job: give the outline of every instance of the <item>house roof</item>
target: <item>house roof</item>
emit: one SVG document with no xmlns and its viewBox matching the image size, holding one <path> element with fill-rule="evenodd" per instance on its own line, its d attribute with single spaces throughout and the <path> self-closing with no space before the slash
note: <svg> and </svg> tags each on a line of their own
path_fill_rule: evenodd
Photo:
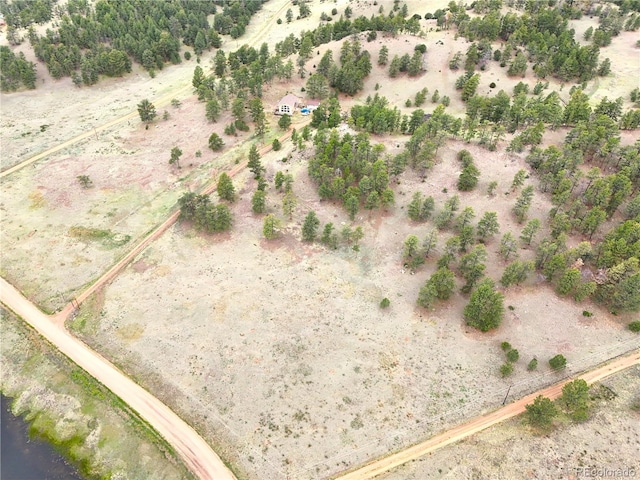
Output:
<svg viewBox="0 0 640 480">
<path fill-rule="evenodd" d="M 292 94 L 287 94 L 280 100 L 279 105 L 290 105 L 294 106 L 298 103 L 299 99 L 298 97 Z"/>
</svg>

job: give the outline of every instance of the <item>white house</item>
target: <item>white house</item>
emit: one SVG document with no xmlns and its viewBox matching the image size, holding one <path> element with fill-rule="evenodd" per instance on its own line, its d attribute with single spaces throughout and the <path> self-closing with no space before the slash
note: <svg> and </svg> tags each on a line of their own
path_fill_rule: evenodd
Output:
<svg viewBox="0 0 640 480">
<path fill-rule="evenodd" d="M 299 103 L 299 98 L 292 94 L 286 94 L 279 102 L 277 108 L 275 112 L 276 114 L 281 115 L 285 114 L 292 115 Z"/>
</svg>

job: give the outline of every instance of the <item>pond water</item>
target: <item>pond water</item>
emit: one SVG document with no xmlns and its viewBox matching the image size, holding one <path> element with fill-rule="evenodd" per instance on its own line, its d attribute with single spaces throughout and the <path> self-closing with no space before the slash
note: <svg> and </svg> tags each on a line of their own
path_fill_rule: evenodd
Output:
<svg viewBox="0 0 640 480">
<path fill-rule="evenodd" d="M 67 463 L 64 458 L 57 453 L 51 445 L 44 441 L 37 439 L 30 439 L 28 432 L 28 426 L 22 418 L 14 416 L 9 409 L 10 400 L 0 394 L 1 414 L 0 459 L 0 476 L 2 480 L 83 480 L 75 468 Z"/>
</svg>

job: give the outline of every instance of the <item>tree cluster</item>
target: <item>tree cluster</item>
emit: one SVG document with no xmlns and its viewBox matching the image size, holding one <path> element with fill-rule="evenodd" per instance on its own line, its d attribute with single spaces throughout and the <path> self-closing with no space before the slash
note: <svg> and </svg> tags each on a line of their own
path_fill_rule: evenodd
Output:
<svg viewBox="0 0 640 480">
<path fill-rule="evenodd" d="M 208 195 L 199 195 L 193 192 L 187 192 L 180 197 L 178 201 L 180 208 L 181 218 L 193 222 L 195 226 L 199 229 L 209 233 L 221 232 L 230 229 L 232 225 L 232 215 L 228 207 L 223 204 L 214 205 Z"/>
<path fill-rule="evenodd" d="M 6 46 L 0 46 L 0 90 L 5 91 L 13 91 L 18 89 L 22 85 L 29 89 L 34 89 L 36 79 L 35 64 L 26 60 L 24 55 L 21 51 L 17 56 Z"/>
<path fill-rule="evenodd" d="M 456 9 L 456 13 L 450 15 L 451 23 L 457 25 L 458 33 L 471 41 L 481 40 L 492 42 L 499 40 L 504 43 L 504 48 L 494 58 L 500 61 L 501 66 L 509 65 L 509 75 L 523 75 L 530 61 L 533 65 L 533 70 L 537 77 L 544 78 L 551 75 L 563 81 L 577 80 L 583 82 L 591 79 L 598 75 L 599 47 L 606 44 L 617 29 L 610 26 L 599 26 L 592 45 L 581 45 L 574 39 L 574 31 L 568 27 L 568 21 L 575 13 L 575 9 L 544 6 L 540 3 L 528 2 L 526 12 L 521 15 L 512 11 L 503 15 L 497 10 L 492 10 L 482 17 L 471 18 L 464 10 Z M 471 63 L 475 64 L 476 59 L 472 53 Z"/>
<path fill-rule="evenodd" d="M 401 118 L 401 114 L 397 107 L 390 108 L 388 100 L 376 94 L 372 99 L 369 95 L 364 105 L 354 105 L 351 110 L 350 114 L 357 128 L 362 129 L 370 133 L 379 134 L 397 131 L 400 125 Z"/>
<path fill-rule="evenodd" d="M 369 135 L 365 133 L 359 133 L 354 137 L 347 133 L 341 138 L 336 130 L 319 130 L 315 137 L 316 155 L 309 162 L 308 168 L 310 177 L 318 184 L 318 192 L 322 200 L 341 200 L 352 220 L 363 202 L 366 209 L 373 209 L 393 203 L 393 192 L 389 187 L 389 177 L 387 165 L 381 157 L 384 147 L 380 145 L 371 145 Z"/>
<path fill-rule="evenodd" d="M 151 72 L 162 68 L 166 62 L 179 63 L 181 43 L 193 47 L 197 55 L 212 47 L 220 47 L 221 43 L 219 32 L 240 36 L 253 13 L 261 7 L 262 2 L 241 2 L 237 0 L 224 0 L 222 13 L 216 13 L 221 2 L 213 0 L 193 2 L 185 0 L 173 0 L 162 2 L 151 2 L 143 0 L 102 0 L 93 7 L 86 6 L 78 8 L 77 2 L 69 2 L 66 12 L 62 12 L 58 28 L 54 30 L 48 29 L 42 37 L 30 29 L 29 38 L 37 58 L 45 63 L 53 77 L 73 76 L 76 83 L 93 84 L 97 82 L 100 74 L 118 76 L 131 71 L 131 58 Z M 207 16 L 215 13 L 214 28 L 210 27 Z"/>
</svg>

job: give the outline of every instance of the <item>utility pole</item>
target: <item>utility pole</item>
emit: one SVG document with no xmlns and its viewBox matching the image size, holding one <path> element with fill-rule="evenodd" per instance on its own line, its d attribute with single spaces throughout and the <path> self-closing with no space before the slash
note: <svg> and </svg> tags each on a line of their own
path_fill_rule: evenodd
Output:
<svg viewBox="0 0 640 480">
<path fill-rule="evenodd" d="M 502 403 L 502 405 L 505 405 L 511 388 L 512 386 L 513 385 L 509 385 L 509 387 L 504 399 Z"/>
</svg>

